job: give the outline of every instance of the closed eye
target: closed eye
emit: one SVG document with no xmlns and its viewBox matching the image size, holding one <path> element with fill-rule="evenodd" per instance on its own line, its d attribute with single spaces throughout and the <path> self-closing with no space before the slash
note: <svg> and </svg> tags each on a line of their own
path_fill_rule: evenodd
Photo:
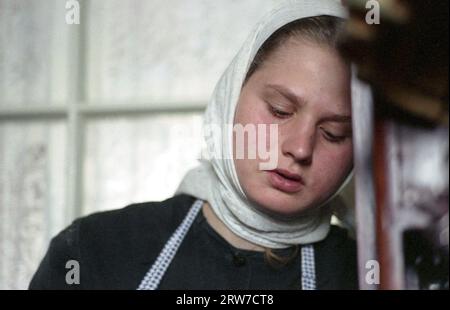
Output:
<svg viewBox="0 0 450 310">
<path fill-rule="evenodd" d="M 290 112 L 283 111 L 274 107 L 270 105 L 269 110 L 270 108 L 270 111 L 274 116 L 278 118 L 283 119 L 290 117 L 293 114 Z"/>
<path fill-rule="evenodd" d="M 325 139 L 330 142 L 335 143 L 342 143 L 347 137 L 346 135 L 340 136 L 342 135 L 335 135 L 330 132 L 323 129 L 322 130 L 323 134 Z"/>
</svg>

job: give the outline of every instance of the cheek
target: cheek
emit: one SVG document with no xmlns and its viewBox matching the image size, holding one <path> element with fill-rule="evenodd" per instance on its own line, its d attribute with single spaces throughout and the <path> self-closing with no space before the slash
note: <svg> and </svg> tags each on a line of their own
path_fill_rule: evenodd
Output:
<svg viewBox="0 0 450 310">
<path fill-rule="evenodd" d="M 238 179 L 241 186 L 245 194 L 250 197 L 254 196 L 255 193 L 257 193 L 259 187 L 258 185 L 257 178 L 255 178 L 255 173 L 257 165 L 256 160 L 242 159 L 234 159 L 235 166 Z"/>
<path fill-rule="evenodd" d="M 254 102 L 246 101 L 239 104 L 237 108 L 235 117 L 234 124 L 238 123 L 243 125 L 250 124 L 266 124 L 270 122 L 269 116 L 265 108 L 264 103 L 257 100 L 252 101 Z"/>
<path fill-rule="evenodd" d="M 265 150 L 268 151 L 273 144 L 270 140 L 270 125 L 274 123 L 273 118 L 267 108 L 266 103 L 257 98 L 253 98 L 243 97 L 237 107 L 233 125 L 240 124 L 244 126 L 252 124 L 256 126 L 252 127 L 256 136 L 256 140 L 250 142 L 247 135 L 243 136 L 245 151 L 247 155 L 248 148 L 256 148 L 261 143 L 265 146 Z M 247 165 L 255 165 L 255 159 L 246 159 L 242 160 L 240 159 L 234 161 L 240 161 L 247 162 Z M 233 134 L 233 145 L 234 155 L 236 158 L 236 131 Z M 264 131 L 265 135 L 261 136 L 261 129 L 257 126 L 261 124 L 265 124 Z M 259 154 L 257 154 L 257 160 L 259 160 Z M 253 164 L 249 163 L 253 161 Z"/>
<path fill-rule="evenodd" d="M 260 189 L 259 178 L 255 176 L 259 173 L 258 167 L 260 160 L 258 153 L 256 159 L 248 159 L 246 155 L 243 159 L 236 159 L 236 135 L 234 132 L 233 137 L 234 163 L 239 181 L 245 193 L 250 196 L 256 192 Z M 233 124 L 240 124 L 244 125 L 253 124 L 270 124 L 271 120 L 268 114 L 264 109 L 263 103 L 256 100 L 253 101 L 241 102 L 238 106 Z M 249 141 L 247 135 L 244 138 L 246 151 L 244 153 L 248 154 Z M 266 131 L 266 149 L 269 149 L 269 143 L 267 138 L 269 135 L 268 128 Z M 258 145 L 260 137 L 256 125 L 256 145 Z"/>
<path fill-rule="evenodd" d="M 323 149 L 317 154 L 317 166 L 322 168 L 317 170 L 318 172 L 318 177 L 322 180 L 328 180 L 333 183 L 342 181 L 346 176 L 353 164 L 353 157 L 352 144 L 351 142 L 347 145 L 334 149 L 329 148 Z"/>
</svg>

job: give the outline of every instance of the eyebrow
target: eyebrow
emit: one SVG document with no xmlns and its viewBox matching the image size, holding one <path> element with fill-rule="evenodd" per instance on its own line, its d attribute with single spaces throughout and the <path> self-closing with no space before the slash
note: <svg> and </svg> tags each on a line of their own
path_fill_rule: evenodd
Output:
<svg viewBox="0 0 450 310">
<path fill-rule="evenodd" d="M 265 86 L 274 90 L 290 101 L 300 106 L 304 105 L 306 102 L 306 100 L 300 96 L 297 95 L 289 89 L 283 86 L 274 84 L 268 84 Z"/>
<path fill-rule="evenodd" d="M 303 97 L 299 96 L 287 88 L 283 86 L 274 84 L 268 84 L 265 86 L 274 90 L 286 98 L 290 101 L 300 106 L 305 105 L 306 101 Z M 321 119 L 321 122 L 339 122 L 343 123 L 352 121 L 352 117 L 348 115 L 344 115 L 336 114 L 333 113 L 326 116 Z"/>
<path fill-rule="evenodd" d="M 341 122 L 343 123 L 352 121 L 352 117 L 351 116 L 335 114 L 330 114 L 332 115 L 327 115 L 327 116 L 322 118 L 321 121 L 324 122 Z"/>
</svg>

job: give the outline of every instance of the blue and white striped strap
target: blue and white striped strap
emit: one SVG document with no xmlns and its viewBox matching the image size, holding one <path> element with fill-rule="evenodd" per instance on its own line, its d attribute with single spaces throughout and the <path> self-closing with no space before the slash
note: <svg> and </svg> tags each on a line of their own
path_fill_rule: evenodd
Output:
<svg viewBox="0 0 450 310">
<path fill-rule="evenodd" d="M 316 288 L 315 260 L 314 249 L 313 245 L 308 245 L 302 246 L 301 251 L 301 260 L 302 280 L 301 278 L 302 286 L 302 290 L 315 290 Z"/>
</svg>

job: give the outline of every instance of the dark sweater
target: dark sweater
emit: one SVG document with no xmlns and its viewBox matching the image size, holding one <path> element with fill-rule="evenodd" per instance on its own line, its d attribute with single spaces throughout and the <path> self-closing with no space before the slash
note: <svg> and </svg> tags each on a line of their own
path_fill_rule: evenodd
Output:
<svg viewBox="0 0 450 310">
<path fill-rule="evenodd" d="M 46 254 L 30 284 L 30 289 L 136 289 L 144 276 L 155 260 L 166 242 L 182 221 L 196 198 L 186 195 L 179 195 L 164 201 L 134 204 L 122 209 L 94 214 L 77 220 L 53 239 Z M 300 289 L 301 264 L 299 255 L 287 265 L 275 268 L 266 262 L 263 253 L 236 249 L 211 228 L 200 211 L 159 286 L 160 289 Z M 355 242 L 348 238 L 345 230 L 332 225 L 329 235 L 324 240 L 315 244 L 317 289 L 357 289 Z M 66 285 L 66 262 L 73 259 L 79 262 L 80 270 L 80 284 Z M 278 255 L 288 255 L 292 249 L 276 250 Z"/>
</svg>

